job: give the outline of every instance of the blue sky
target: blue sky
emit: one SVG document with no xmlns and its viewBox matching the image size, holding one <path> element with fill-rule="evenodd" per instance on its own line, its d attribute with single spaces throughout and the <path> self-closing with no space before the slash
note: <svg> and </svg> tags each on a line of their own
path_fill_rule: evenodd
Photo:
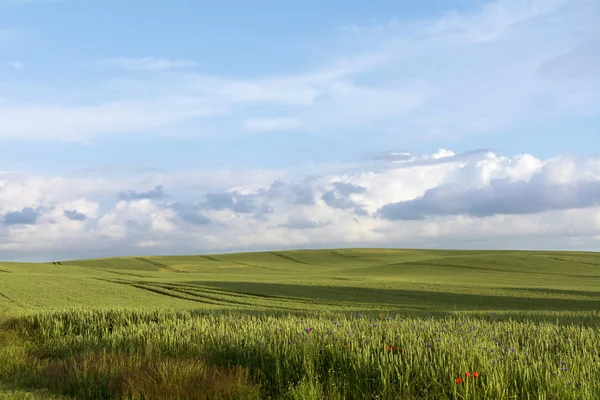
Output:
<svg viewBox="0 0 600 400">
<path fill-rule="evenodd" d="M 591 1 L 553 1 L 547 10 L 536 10 L 542 2 L 508 2 L 496 4 L 476 1 L 372 2 L 353 1 L 311 2 L 222 2 L 215 6 L 193 1 L 42 1 L 0 0 L 0 46 L 3 62 L 0 72 L 3 103 L 24 109 L 24 114 L 34 105 L 66 107 L 64 118 L 83 118 L 72 115 L 79 106 L 99 107 L 110 102 L 156 99 L 158 108 L 165 97 L 189 96 L 191 101 L 227 101 L 216 94 L 185 89 L 187 82 L 218 79 L 252 85 L 272 78 L 291 81 L 266 90 L 291 91 L 269 99 L 253 98 L 231 111 L 213 110 L 204 118 L 194 118 L 192 109 L 143 126 L 91 129 L 81 121 L 76 132 L 43 134 L 43 122 L 24 133 L 9 133 L 11 126 L 2 126 L 2 159 L 20 169 L 25 166 L 62 171 L 123 163 L 152 166 L 158 157 L 166 164 L 185 168 L 224 165 L 276 167 L 322 161 L 332 157 L 331 147 L 338 148 L 338 160 L 360 157 L 362 152 L 398 149 L 424 154 L 443 147 L 465 152 L 473 148 L 490 148 L 507 155 L 528 152 L 549 156 L 569 152 L 586 155 L 594 146 L 599 130 L 597 98 L 588 99 L 587 109 L 563 111 L 558 120 L 542 91 L 555 90 L 554 96 L 579 96 L 582 88 L 599 82 L 591 73 L 599 71 L 598 28 L 577 33 L 597 20 L 597 6 Z M 307 92 L 331 79 L 306 85 L 292 81 L 323 71 L 338 73 L 342 84 L 362 85 L 355 89 L 373 89 L 373 100 L 385 102 L 386 110 L 369 112 L 357 129 L 335 122 L 278 129 L 243 128 L 251 119 L 283 121 L 304 108 L 317 95 Z M 515 32 L 487 43 L 468 46 L 468 29 L 451 39 L 452 31 L 417 33 L 458 17 L 474 24 L 498 24 L 515 23 Z M 490 104 L 473 111 L 473 118 L 483 118 L 480 128 L 469 127 L 467 122 L 450 122 L 434 128 L 415 122 L 418 118 L 449 118 L 442 108 L 448 102 L 465 104 L 459 111 L 469 120 L 469 106 L 478 100 L 461 98 L 460 88 L 435 96 L 436 90 L 454 79 L 466 86 L 464 96 L 478 96 Z M 535 72 L 545 63 L 582 46 L 589 54 L 580 55 L 588 66 L 571 61 L 569 75 L 581 75 L 577 69 L 593 68 L 587 77 L 545 79 Z M 361 105 L 359 100 L 344 109 L 342 92 L 331 104 L 339 112 L 338 121 Z M 535 116 L 513 116 L 514 111 L 503 108 L 523 100 Z M 490 81 L 497 77 L 517 86 L 527 79 L 537 80 L 531 87 L 499 88 Z M 504 65 L 522 76 L 501 76 Z M 354 72 L 334 71 L 346 62 Z M 397 91 L 380 94 L 388 85 L 397 87 Z M 313 109 L 305 118 L 323 118 Z M 528 21 L 522 13 L 541 13 Z M 388 103 L 417 102 L 395 108 Z M 437 130 L 432 138 L 418 131 Z M 482 68 L 492 67 L 488 82 Z M 290 151 L 292 147 L 304 148 L 305 152 Z M 564 21 L 555 21 L 564 9 Z M 577 132 L 564 132 L 577 125 Z M 496 104 L 493 96 L 504 96 Z M 199 86 L 219 83 L 197 82 Z M 118 144 L 119 152 L 111 151 Z"/>
<path fill-rule="evenodd" d="M 447 164 L 476 169 L 459 184 L 468 188 L 482 180 L 494 190 L 511 190 L 492 181 L 517 176 L 514 168 L 531 168 L 539 173 L 559 175 L 553 163 L 574 163 L 572 175 L 594 180 L 600 144 L 600 6 L 595 0 L 403 1 L 225 1 L 214 3 L 178 0 L 166 1 L 0 0 L 0 172 L 0 212 L 15 222 L 15 212 L 33 211 L 41 218 L 3 228 L 6 249 L 17 249 L 17 239 L 32 235 L 67 237 L 61 227 L 43 227 L 45 219 L 65 205 L 89 208 L 90 217 L 68 223 L 92 236 L 119 208 L 118 192 L 132 190 L 147 194 L 156 186 L 165 186 L 166 198 L 129 199 L 126 207 L 144 207 L 151 217 L 169 220 L 192 212 L 207 215 L 223 211 L 207 208 L 204 196 L 211 193 L 254 193 L 253 202 L 273 200 L 260 197 L 277 178 L 296 183 L 321 179 L 319 207 L 333 207 L 361 195 L 372 221 L 360 222 L 362 231 L 352 240 L 340 237 L 338 243 L 385 243 L 365 236 L 384 228 L 372 224 L 387 218 L 376 210 L 399 201 L 410 201 L 456 178 L 452 168 L 434 173 L 421 165 L 426 160 L 450 153 Z M 335 180 L 363 187 L 367 174 L 387 174 L 396 167 L 380 162 L 393 153 L 410 153 L 419 177 L 439 174 L 421 189 L 407 188 L 405 182 L 391 182 L 378 198 L 366 191 L 336 192 Z M 228 249 L 225 245 L 205 239 L 219 229 L 228 232 L 243 228 L 216 224 L 211 228 L 203 227 L 204 244 L 179 250 Z M 289 234 L 288 246 L 325 244 L 316 234 Z M 56 184 L 72 179 L 90 190 L 56 195 Z M 335 212 L 349 212 L 336 223 L 315 225 L 313 232 L 360 218 L 352 212 L 357 207 L 343 206 Z M 136 252 L 139 247 L 114 240 L 106 249 L 89 251 Z M 569 201 L 552 212 L 595 207 L 595 201 Z M 287 228 L 294 224 L 269 222 L 267 214 L 252 214 L 252 222 Z M 161 242 L 149 231 L 140 231 L 138 243 Z M 278 246 L 275 240 L 239 246 L 240 248 Z M 177 250 L 164 243 L 147 249 L 159 251 Z M 433 239 L 421 245 L 446 246 L 449 242 Z M 490 163 L 504 171 L 489 179 Z M 594 247 L 587 240 L 595 235 L 587 231 L 582 247 Z M 172 214 L 160 218 L 148 206 Z M 470 217 L 486 218 L 503 214 L 492 212 Z M 421 228 L 441 217 L 437 211 Z M 64 209 L 63 217 L 82 210 Z M 523 164 L 524 155 L 538 161 Z M 446 217 L 466 214 L 450 212 Z"/>
</svg>

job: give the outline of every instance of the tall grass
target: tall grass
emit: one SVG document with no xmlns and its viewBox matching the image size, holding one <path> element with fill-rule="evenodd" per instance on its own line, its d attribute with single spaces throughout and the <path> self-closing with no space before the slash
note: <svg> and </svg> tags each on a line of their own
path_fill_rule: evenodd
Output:
<svg viewBox="0 0 600 400">
<path fill-rule="evenodd" d="M 600 327 L 576 322 L 565 324 L 509 319 L 489 314 L 484 317 L 464 316 L 425 318 L 404 315 L 314 314 L 278 314 L 258 312 L 77 311 L 73 310 L 12 318 L 3 325 L 0 352 L 0 381 L 8 382 L 14 389 L 48 387 L 53 393 L 80 398 L 169 398 L 380 399 L 448 398 L 455 399 L 537 398 L 544 399 L 600 399 Z"/>
</svg>

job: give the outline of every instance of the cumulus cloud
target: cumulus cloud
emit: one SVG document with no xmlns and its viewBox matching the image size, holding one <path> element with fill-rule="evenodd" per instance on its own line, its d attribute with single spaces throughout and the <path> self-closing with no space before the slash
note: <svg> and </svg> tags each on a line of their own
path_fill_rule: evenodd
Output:
<svg viewBox="0 0 600 400">
<path fill-rule="evenodd" d="M 332 223 L 329 221 L 324 222 L 316 221 L 312 220 L 308 218 L 296 217 L 290 217 L 286 223 L 280 224 L 281 227 L 300 230 L 321 228 L 329 225 Z"/>
<path fill-rule="evenodd" d="M 378 211 L 383 218 L 391 220 L 421 220 L 428 217 L 441 216 L 467 215 L 477 217 L 485 217 L 500 214 L 508 215 L 513 214 L 528 214 L 539 213 L 547 211 L 586 208 L 600 205 L 600 180 L 587 182 L 577 182 L 562 184 L 549 184 L 537 177 L 529 182 L 512 182 L 507 179 L 495 180 L 485 187 L 477 188 L 463 188 L 454 184 L 443 185 L 426 191 L 424 195 L 413 200 L 387 204 Z"/>
<path fill-rule="evenodd" d="M 139 199 L 131 201 L 119 201 L 113 208 L 98 219 L 94 232 L 94 234 L 107 238 L 115 240 L 141 240 L 140 236 L 169 233 L 176 229 L 173 221 L 174 211 L 155 203 L 149 199 Z"/>
<path fill-rule="evenodd" d="M 38 219 L 38 214 L 35 210 L 30 207 L 27 207 L 19 211 L 15 211 L 7 212 L 3 217 L 3 221 L 4 225 L 32 225 L 36 223 Z"/>
<path fill-rule="evenodd" d="M 538 248 L 595 249 L 600 242 L 600 158 L 563 156 L 545 159 L 526 154 L 510 157 L 480 151 L 456 156 L 447 150 L 428 155 L 409 155 L 399 162 L 367 161 L 361 166 L 306 179 L 284 177 L 280 173 L 249 171 L 241 180 L 237 173 L 223 174 L 217 180 L 201 179 L 203 172 L 178 172 L 99 179 L 95 176 L 57 178 L 5 173 L 0 174 L 0 249 L 7 259 L 31 260 L 33 254 L 42 259 L 48 259 L 137 254 L 193 253 L 284 248 L 307 248 L 357 246 L 429 247 L 440 248 Z M 163 185 L 169 186 L 169 202 L 165 196 Z M 147 191 L 148 182 L 156 182 L 155 189 Z M 127 194 L 115 201 L 114 192 Z"/>
<path fill-rule="evenodd" d="M 366 188 L 355 184 L 343 182 L 332 182 L 333 189 L 326 192 L 320 198 L 330 207 L 344 210 L 347 209 L 352 209 L 357 214 L 365 216 L 366 212 L 363 207 L 351 199 L 352 195 L 366 193 Z"/>
<path fill-rule="evenodd" d="M 201 211 L 200 207 L 187 204 L 175 203 L 169 206 L 177 215 L 182 221 L 195 225 L 207 225 L 211 224 L 211 220 L 205 215 Z"/>
<path fill-rule="evenodd" d="M 126 201 L 147 199 L 156 200 L 165 198 L 167 196 L 162 185 L 160 185 L 149 191 L 145 192 L 136 192 L 131 190 L 126 192 L 119 193 L 119 198 Z"/>
<path fill-rule="evenodd" d="M 204 204 L 205 208 L 215 210 L 232 209 L 234 206 L 234 198 L 232 194 L 228 193 L 224 193 L 218 194 L 214 193 L 210 193 L 206 195 L 207 200 Z"/>
<path fill-rule="evenodd" d="M 230 192 L 220 193 L 208 193 L 206 196 L 206 201 L 202 203 L 202 207 L 207 210 L 224 210 L 228 209 L 235 213 L 239 213 L 248 214 L 252 213 L 257 214 L 262 214 L 271 212 L 271 210 L 266 203 L 266 200 L 262 192 L 250 193 L 241 193 L 235 190 Z"/>
<path fill-rule="evenodd" d="M 267 190 L 261 191 L 270 199 L 283 199 L 288 202 L 299 205 L 311 205 L 315 204 L 315 188 L 305 182 L 306 183 L 288 183 L 284 182 L 280 179 L 276 179 Z"/>
<path fill-rule="evenodd" d="M 87 217 L 86 215 L 76 210 L 65 210 L 64 212 L 64 216 L 71 220 L 76 221 L 84 221 L 88 218 Z"/>
</svg>

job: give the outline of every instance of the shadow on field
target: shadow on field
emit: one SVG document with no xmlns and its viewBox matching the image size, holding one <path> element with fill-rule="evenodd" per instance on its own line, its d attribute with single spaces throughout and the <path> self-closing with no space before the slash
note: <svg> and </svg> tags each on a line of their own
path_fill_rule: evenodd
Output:
<svg viewBox="0 0 600 400">
<path fill-rule="evenodd" d="M 465 311 L 494 310 L 527 311 L 591 311 L 600 310 L 600 300 L 593 298 L 588 300 L 580 299 L 562 299 L 547 297 L 518 297 L 480 294 L 388 289 L 376 289 L 357 287 L 328 287 L 294 284 L 263 283 L 257 282 L 233 282 L 203 281 L 196 283 L 238 293 L 269 297 L 278 296 L 290 298 L 307 299 L 314 301 L 316 307 L 321 302 L 339 302 L 342 306 L 345 302 L 354 307 L 359 303 L 369 306 L 418 309 L 430 311 Z M 538 289 L 539 293 L 558 294 L 573 294 L 583 296 L 598 296 L 598 293 L 590 292 L 564 291 L 554 291 L 543 289 Z M 530 292 L 536 289 L 526 289 Z"/>
<path fill-rule="evenodd" d="M 540 293 L 552 295 L 573 296 L 579 296 L 600 298 L 600 290 L 595 292 L 589 291 L 568 290 L 560 289 L 533 288 L 507 288 L 507 290 L 514 291 L 518 291 Z"/>
</svg>

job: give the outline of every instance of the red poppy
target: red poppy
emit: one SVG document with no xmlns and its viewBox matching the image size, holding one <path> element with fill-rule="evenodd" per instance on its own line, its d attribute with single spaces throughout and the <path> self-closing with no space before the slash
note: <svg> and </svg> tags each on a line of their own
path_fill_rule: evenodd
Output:
<svg viewBox="0 0 600 400">
<path fill-rule="evenodd" d="M 461 384 L 463 381 L 461 377 L 456 378 L 456 384 Z"/>
<path fill-rule="evenodd" d="M 480 374 L 478 373 L 480 372 L 474 372 L 473 375 L 475 378 L 478 378 Z"/>
<path fill-rule="evenodd" d="M 465 372 L 466 377 L 471 377 L 471 373 L 467 371 L 468 372 Z"/>
<path fill-rule="evenodd" d="M 350 346 L 348 345 L 346 345 L 346 349 L 350 349 Z"/>
</svg>

